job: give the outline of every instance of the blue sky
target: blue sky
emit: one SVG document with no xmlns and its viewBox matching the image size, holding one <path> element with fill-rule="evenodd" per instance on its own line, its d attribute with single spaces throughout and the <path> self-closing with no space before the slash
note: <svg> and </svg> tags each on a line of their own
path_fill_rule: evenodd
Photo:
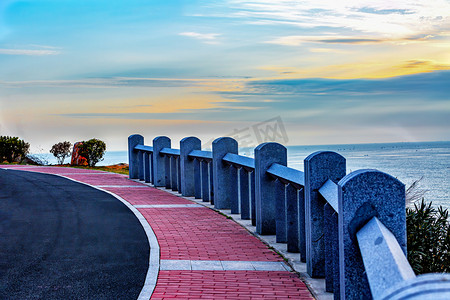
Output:
<svg viewBox="0 0 450 300">
<path fill-rule="evenodd" d="M 2 0 L 0 6 L 0 134 L 19 136 L 30 142 L 34 148 L 49 149 L 54 143 L 65 140 L 76 141 L 94 137 L 104 139 L 112 151 L 125 149 L 127 135 L 141 132 L 148 140 L 158 135 L 169 135 L 175 143 L 184 136 L 197 135 L 204 141 L 280 115 L 286 128 L 290 144 L 320 144 L 450 140 L 450 0 L 410 1 L 281 1 L 164 1 L 38 0 L 28 1 Z"/>
</svg>

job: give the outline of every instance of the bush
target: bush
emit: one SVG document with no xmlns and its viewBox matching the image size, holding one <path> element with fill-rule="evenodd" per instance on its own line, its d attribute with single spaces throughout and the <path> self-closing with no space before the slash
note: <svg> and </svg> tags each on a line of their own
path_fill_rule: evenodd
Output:
<svg viewBox="0 0 450 300">
<path fill-rule="evenodd" d="M 106 150 L 106 146 L 105 142 L 102 141 L 94 138 L 87 141 L 82 141 L 82 143 L 80 147 L 80 155 L 86 158 L 89 166 L 95 166 L 98 162 L 103 160 L 103 156 Z"/>
<path fill-rule="evenodd" d="M 432 202 L 426 204 L 423 198 L 419 204 L 414 204 L 414 208 L 407 208 L 406 212 L 407 230 L 407 240 L 408 260 L 416 274 L 431 273 L 435 272 L 439 273 L 446 272 L 450 272 L 450 223 L 448 219 L 448 209 L 443 209 L 441 205 L 437 210 L 432 207 Z"/>
<path fill-rule="evenodd" d="M 55 156 L 57 160 L 60 165 L 64 163 L 65 158 L 71 154 L 71 148 L 72 144 L 70 142 L 66 141 L 64 142 L 60 142 L 52 146 L 50 153 L 51 153 Z"/>
<path fill-rule="evenodd" d="M 26 156 L 29 152 L 30 145 L 17 137 L 4 136 L 0 136 L 0 162 L 6 161 L 10 163 L 15 162 L 21 162 Z"/>
<path fill-rule="evenodd" d="M 437 210 L 432 207 L 432 201 L 427 205 L 423 197 L 427 190 L 420 189 L 419 184 L 422 178 L 413 183 L 406 191 L 406 198 L 408 206 L 414 203 L 413 207 L 406 208 L 407 238 L 407 242 L 408 260 L 416 274 L 430 273 L 435 272 L 450 272 L 450 224 L 448 218 L 448 210 L 444 209 L 440 206 Z"/>
</svg>

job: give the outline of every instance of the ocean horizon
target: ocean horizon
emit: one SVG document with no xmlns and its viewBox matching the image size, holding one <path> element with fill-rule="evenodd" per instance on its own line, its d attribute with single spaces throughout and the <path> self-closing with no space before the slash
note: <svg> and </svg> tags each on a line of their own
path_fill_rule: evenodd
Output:
<svg viewBox="0 0 450 300">
<path fill-rule="evenodd" d="M 344 156 L 347 161 L 347 173 L 360 169 L 376 169 L 397 178 L 408 187 L 416 180 L 420 180 L 419 188 L 426 190 L 424 197 L 426 201 L 432 201 L 434 206 L 441 205 L 450 209 L 450 199 L 449 195 L 450 185 L 450 141 L 439 141 L 437 142 L 409 142 L 387 143 L 359 144 L 319 145 L 309 145 L 287 146 L 288 160 L 288 166 L 303 171 L 303 160 L 312 153 L 325 150 L 334 151 Z M 103 160 L 96 165 L 101 166 L 123 163 L 128 163 L 128 151 L 107 151 Z M 51 164 L 57 164 L 52 154 L 34 154 L 39 157 L 44 158 Z M 253 156 L 253 148 L 243 148 L 238 150 L 241 155 Z"/>
</svg>

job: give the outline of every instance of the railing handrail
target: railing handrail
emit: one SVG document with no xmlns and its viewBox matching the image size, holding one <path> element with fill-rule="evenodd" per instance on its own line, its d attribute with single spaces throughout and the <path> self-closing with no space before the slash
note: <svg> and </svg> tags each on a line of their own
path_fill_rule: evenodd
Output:
<svg viewBox="0 0 450 300">
<path fill-rule="evenodd" d="M 273 163 L 269 168 L 267 172 L 272 178 L 280 180 L 281 183 L 293 185 L 296 189 L 300 189 L 304 187 L 305 181 L 304 176 L 304 172 L 285 166 L 281 165 L 277 163 Z"/>
<path fill-rule="evenodd" d="M 319 190 L 319 192 L 322 196 L 333 209 L 337 214 L 338 212 L 338 185 L 331 180 L 329 178 Z"/>
<path fill-rule="evenodd" d="M 179 149 L 167 148 L 163 148 L 159 153 L 164 155 L 173 156 L 180 156 L 180 151 Z"/>
<path fill-rule="evenodd" d="M 254 158 L 249 157 L 232 153 L 227 153 L 223 158 L 222 160 L 227 163 L 234 166 L 235 167 L 239 168 L 243 167 L 245 169 L 249 172 L 253 171 L 255 167 L 255 163 Z"/>
<path fill-rule="evenodd" d="M 403 281 L 415 278 L 416 276 L 398 242 L 392 232 L 376 217 L 374 217 L 356 233 L 359 247 L 372 295 L 374 299 L 380 299 L 385 292 Z"/>
<path fill-rule="evenodd" d="M 134 147 L 134 150 L 137 151 L 152 152 L 153 152 L 153 147 L 144 145 L 138 145 Z"/>
<path fill-rule="evenodd" d="M 212 161 L 212 152 L 210 151 L 196 150 L 192 150 L 188 155 L 188 157 L 196 159 L 204 160 L 209 162 Z"/>
</svg>

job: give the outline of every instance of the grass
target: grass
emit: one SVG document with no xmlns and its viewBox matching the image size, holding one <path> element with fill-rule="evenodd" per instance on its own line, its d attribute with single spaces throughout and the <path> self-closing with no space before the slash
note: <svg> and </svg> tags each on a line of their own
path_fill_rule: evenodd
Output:
<svg viewBox="0 0 450 300">
<path fill-rule="evenodd" d="M 121 164 L 106 166 L 97 166 L 93 167 L 85 166 L 75 166 L 68 164 L 65 164 L 61 165 L 52 165 L 50 166 L 57 167 L 66 167 L 82 169 L 97 170 L 104 171 L 121 174 L 128 175 L 129 173 L 129 168 L 127 164 Z M 14 163 L 2 162 L 0 164 L 7 165 L 31 165 L 33 164 L 21 163 Z M 44 166 L 46 165 L 41 165 Z"/>
<path fill-rule="evenodd" d="M 115 173 L 128 175 L 129 173 L 129 169 L 128 165 L 124 164 L 113 165 L 107 166 L 97 166 L 93 167 L 85 166 L 73 166 L 69 164 L 64 164 L 66 165 L 55 165 L 58 167 L 69 167 L 81 169 L 97 170 Z"/>
</svg>

